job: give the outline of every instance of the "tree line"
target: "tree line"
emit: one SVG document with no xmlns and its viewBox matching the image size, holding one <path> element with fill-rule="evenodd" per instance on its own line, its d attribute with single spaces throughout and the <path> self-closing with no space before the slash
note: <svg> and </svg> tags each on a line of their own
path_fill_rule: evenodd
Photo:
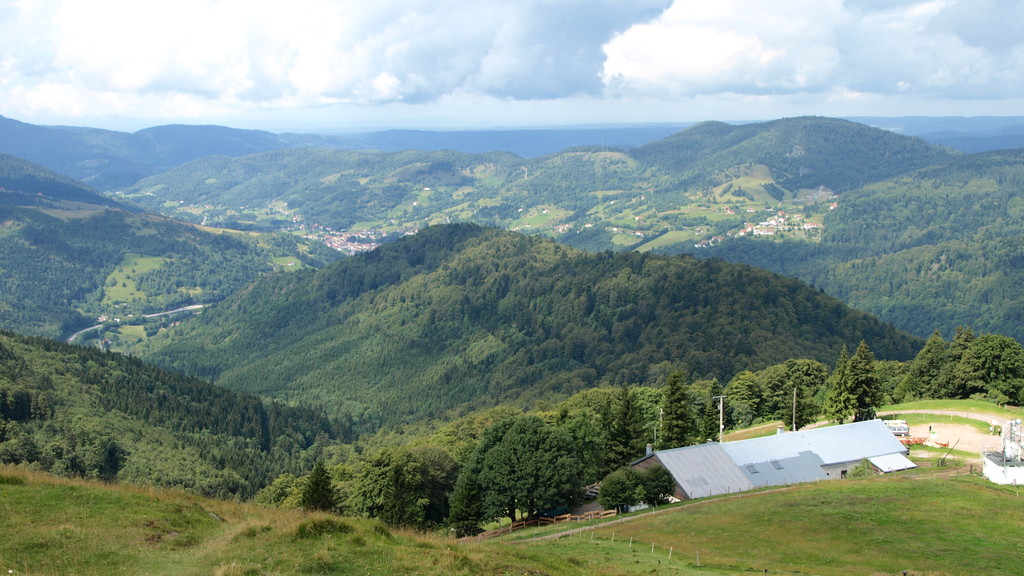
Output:
<svg viewBox="0 0 1024 576">
<path fill-rule="evenodd" d="M 831 367 L 814 360 L 793 359 L 755 372 L 743 371 L 723 385 L 714 380 L 693 379 L 691 371 L 664 366 L 650 367 L 660 385 L 626 385 L 585 390 L 555 405 L 527 413 L 512 408 L 497 408 L 449 423 L 435 432 L 414 435 L 407 445 L 368 448 L 363 456 L 321 467 L 316 476 L 282 476 L 257 496 L 257 500 L 275 506 L 314 507 L 339 513 L 376 517 L 392 524 L 470 534 L 490 522 L 562 513 L 583 499 L 582 487 L 600 481 L 600 503 L 609 508 L 662 503 L 674 492 L 674 482 L 664 469 L 633 470 L 628 465 L 643 456 L 648 445 L 661 450 L 718 440 L 721 422 L 727 430 L 778 420 L 793 430 L 822 419 L 838 422 L 873 420 L 877 408 L 888 403 L 931 398 L 973 398 L 999 403 L 1024 401 L 1024 347 L 1011 338 L 992 334 L 975 335 L 964 327 L 951 343 L 935 334 L 912 361 L 878 361 L 865 341 L 851 355 L 844 347 Z"/>
</svg>

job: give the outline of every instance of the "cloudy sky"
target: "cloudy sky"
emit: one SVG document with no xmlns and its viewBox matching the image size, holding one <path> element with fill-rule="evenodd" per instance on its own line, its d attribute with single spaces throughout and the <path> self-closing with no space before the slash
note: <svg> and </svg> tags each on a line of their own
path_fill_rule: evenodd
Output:
<svg viewBox="0 0 1024 576">
<path fill-rule="evenodd" d="M 0 0 L 0 115 L 37 124 L 70 124 L 130 130 L 165 123 L 214 123 L 248 128 L 291 129 L 408 127 L 441 128 L 771 119 L 785 116 L 1024 115 L 1024 0 L 281 0 Z"/>
</svg>

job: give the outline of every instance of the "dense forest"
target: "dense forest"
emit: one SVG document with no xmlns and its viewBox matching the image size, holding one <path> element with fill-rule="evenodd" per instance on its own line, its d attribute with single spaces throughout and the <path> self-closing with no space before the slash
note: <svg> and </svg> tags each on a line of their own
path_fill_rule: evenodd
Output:
<svg viewBox="0 0 1024 576">
<path fill-rule="evenodd" d="M 56 474 L 181 488 L 211 496 L 249 498 L 280 474 L 304 472 L 331 447 L 348 438 L 350 428 L 346 422 L 328 418 L 324 413 L 310 408 L 286 406 L 216 387 L 199 380 L 158 369 L 132 357 L 0 331 L 0 463 L 33 465 Z"/>
<path fill-rule="evenodd" d="M 821 243 L 734 241 L 697 253 L 749 263 L 803 279 L 859 309 L 868 311 L 922 337 L 938 328 L 948 339 L 958 326 L 970 325 L 976 329 L 1004 334 L 1024 340 L 1024 298 L 1018 289 L 1024 280 L 1024 150 L 991 152 L 960 158 L 845 193 L 836 211 L 828 215 Z"/>
<path fill-rule="evenodd" d="M 505 401 L 523 404 L 604 384 L 645 382 L 653 365 L 686 363 L 699 376 L 726 380 L 743 369 L 758 369 L 796 356 L 828 361 L 843 347 L 868 339 L 883 359 L 910 359 L 921 342 L 796 281 L 743 265 L 636 253 L 585 253 L 536 237 L 463 224 L 429 227 L 418 234 L 321 269 L 264 278 L 188 323 L 148 341 L 143 357 L 240 391 L 292 401 L 309 401 L 349 412 L 363 431 Z"/>
</svg>

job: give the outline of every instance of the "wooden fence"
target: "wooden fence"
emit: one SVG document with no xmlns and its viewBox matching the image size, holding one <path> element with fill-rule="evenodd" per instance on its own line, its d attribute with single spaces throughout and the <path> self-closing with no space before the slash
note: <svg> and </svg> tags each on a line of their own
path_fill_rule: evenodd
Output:
<svg viewBox="0 0 1024 576">
<path fill-rule="evenodd" d="M 483 540 L 510 533 L 525 528 L 535 526 L 545 526 L 553 524 L 568 522 L 578 522 L 613 517 L 617 515 L 617 510 L 613 509 L 611 510 L 593 511 L 578 515 L 568 514 L 552 517 L 540 517 L 529 520 L 521 520 L 508 525 L 502 526 L 494 530 L 487 531 L 472 537 L 479 540 Z"/>
</svg>

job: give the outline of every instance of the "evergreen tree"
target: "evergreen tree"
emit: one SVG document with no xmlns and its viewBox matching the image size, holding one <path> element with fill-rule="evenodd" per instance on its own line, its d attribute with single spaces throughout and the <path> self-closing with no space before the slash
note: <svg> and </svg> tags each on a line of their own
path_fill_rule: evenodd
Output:
<svg viewBox="0 0 1024 576">
<path fill-rule="evenodd" d="M 330 475 L 323 463 L 318 461 L 314 466 L 307 478 L 301 494 L 300 505 L 307 510 L 332 511 L 337 505 Z"/>
<path fill-rule="evenodd" d="M 876 406 L 881 405 L 881 385 L 874 368 L 874 357 L 865 341 L 861 341 L 854 355 L 849 361 L 849 373 L 854 401 L 853 422 L 871 420 L 876 417 Z"/>
<path fill-rule="evenodd" d="M 942 398 L 949 387 L 948 381 L 950 374 L 950 346 L 936 330 L 928 339 L 922 349 L 910 364 L 909 371 L 897 388 L 894 399 L 900 401 L 908 401 L 920 398 Z"/>
<path fill-rule="evenodd" d="M 689 378 L 685 377 L 681 371 L 674 371 L 667 377 L 658 439 L 656 449 L 670 449 L 691 444 L 694 431 L 694 417 Z"/>
<path fill-rule="evenodd" d="M 856 407 L 856 401 L 853 390 L 853 383 L 851 375 L 850 358 L 847 350 L 844 345 L 836 365 L 829 379 L 827 392 L 823 408 L 825 417 L 830 420 L 841 424 L 852 415 Z"/>
<path fill-rule="evenodd" d="M 645 429 L 642 410 L 637 400 L 636 393 L 633 387 L 622 385 L 612 411 L 612 420 L 607 430 L 608 465 L 613 468 L 618 468 L 626 465 L 644 454 L 646 442 Z"/>
<path fill-rule="evenodd" d="M 712 441 L 718 441 L 719 437 L 719 417 L 718 402 L 710 394 L 703 402 L 700 412 L 700 417 L 698 423 L 698 439 L 703 442 Z"/>
</svg>

